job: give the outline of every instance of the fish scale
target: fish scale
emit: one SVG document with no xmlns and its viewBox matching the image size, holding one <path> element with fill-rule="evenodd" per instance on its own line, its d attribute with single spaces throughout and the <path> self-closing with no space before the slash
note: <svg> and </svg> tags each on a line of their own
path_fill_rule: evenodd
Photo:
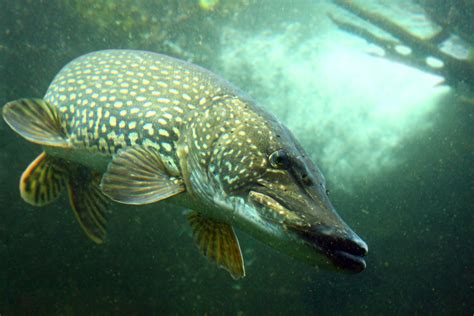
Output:
<svg viewBox="0 0 474 316">
<path fill-rule="evenodd" d="M 62 69 L 51 83 L 44 99 L 52 105 L 58 107 L 69 132 L 71 142 L 76 146 L 83 146 L 90 150 L 108 154 L 116 153 L 120 148 L 141 144 L 154 147 L 164 154 L 169 155 L 175 151 L 175 142 L 179 139 L 181 127 L 189 113 L 206 105 L 215 95 L 232 92 L 231 88 L 222 87 L 221 80 L 209 72 L 197 66 L 166 56 L 154 53 L 118 50 L 96 52 L 77 58 Z"/>
</svg>

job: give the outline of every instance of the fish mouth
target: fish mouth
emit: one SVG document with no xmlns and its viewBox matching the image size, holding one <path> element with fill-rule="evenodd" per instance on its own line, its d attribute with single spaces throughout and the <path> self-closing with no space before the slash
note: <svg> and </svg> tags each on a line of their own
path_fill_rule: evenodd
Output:
<svg viewBox="0 0 474 316">
<path fill-rule="evenodd" d="M 312 247 L 318 251 L 323 252 L 332 263 L 335 266 L 340 270 L 351 273 L 359 273 L 366 269 L 366 263 L 364 259 L 368 252 L 367 244 L 351 230 L 347 232 L 342 232 L 330 227 L 312 226 L 310 229 L 303 229 L 296 227 L 292 227 L 292 230 L 300 236 Z"/>
<path fill-rule="evenodd" d="M 331 260 L 337 267 L 349 272 L 355 273 L 359 273 L 365 270 L 366 266 L 366 263 L 362 256 L 354 255 L 344 251 L 336 251 L 332 252 L 328 252 L 327 255 Z"/>
<path fill-rule="evenodd" d="M 258 190 L 251 190 L 249 193 L 250 199 L 254 205 L 259 205 L 264 210 L 272 210 L 270 214 L 262 213 L 269 220 L 284 225 L 288 230 L 293 232 L 308 245 L 316 251 L 325 255 L 333 265 L 339 270 L 351 273 L 359 273 L 366 269 L 366 263 L 363 257 L 368 253 L 368 248 L 366 243 L 359 237 L 341 220 L 339 227 L 326 226 L 319 224 L 311 224 L 293 212 L 289 211 L 291 209 L 285 201 L 277 195 L 272 193 L 266 188 L 259 187 Z"/>
</svg>

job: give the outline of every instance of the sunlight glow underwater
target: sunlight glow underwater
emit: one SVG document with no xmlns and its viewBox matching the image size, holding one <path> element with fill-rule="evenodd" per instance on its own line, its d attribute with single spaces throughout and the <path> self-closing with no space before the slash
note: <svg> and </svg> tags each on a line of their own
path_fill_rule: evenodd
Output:
<svg viewBox="0 0 474 316">
<path fill-rule="evenodd" d="M 294 34 L 299 31 L 293 25 L 286 33 L 275 35 L 262 34 L 253 37 L 239 36 L 232 31 L 226 38 L 220 66 L 225 76 L 238 84 L 261 104 L 273 113 L 290 128 L 333 184 L 349 190 L 363 179 L 397 166 L 401 158 L 395 155 L 394 149 L 411 137 L 426 130 L 431 126 L 428 114 L 434 110 L 442 97 L 448 93 L 449 88 L 438 85 L 443 79 L 406 66 L 367 54 L 367 46 L 337 31 L 326 32 L 322 35 L 301 40 Z M 242 69 L 250 69 L 242 78 Z"/>
</svg>

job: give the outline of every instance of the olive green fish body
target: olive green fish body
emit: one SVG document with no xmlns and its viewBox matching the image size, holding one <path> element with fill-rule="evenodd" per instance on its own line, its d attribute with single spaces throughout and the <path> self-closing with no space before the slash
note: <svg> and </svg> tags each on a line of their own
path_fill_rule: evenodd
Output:
<svg viewBox="0 0 474 316">
<path fill-rule="evenodd" d="M 105 50 L 84 55 L 67 64 L 55 77 L 43 99 L 21 99 L 7 103 L 3 109 L 3 118 L 10 127 L 25 139 L 43 146 L 45 151 L 33 161 L 23 174 L 20 181 L 20 192 L 23 199 L 32 205 L 43 206 L 55 200 L 62 191 L 67 191 L 74 214 L 87 236 L 96 243 L 103 243 L 106 237 L 107 211 L 110 200 L 126 204 L 140 205 L 153 203 L 168 199 L 193 210 L 187 216 L 200 252 L 238 279 L 245 275 L 243 257 L 233 226 L 238 227 L 271 246 L 313 265 L 327 266 L 360 273 L 366 266 L 362 257 L 367 253 L 367 246 L 337 214 L 328 197 L 323 176 L 288 129 L 229 83 L 201 67 L 163 55 L 149 52 L 128 50 Z"/>
</svg>

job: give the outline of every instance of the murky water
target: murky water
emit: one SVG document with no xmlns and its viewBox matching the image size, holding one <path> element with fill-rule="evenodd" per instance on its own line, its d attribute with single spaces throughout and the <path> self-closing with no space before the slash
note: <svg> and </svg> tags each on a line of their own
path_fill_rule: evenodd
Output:
<svg viewBox="0 0 474 316">
<path fill-rule="evenodd" d="M 291 129 L 326 176 L 332 200 L 341 215 L 368 243 L 370 250 L 365 271 L 355 276 L 316 270 L 281 254 L 238 231 L 247 271 L 244 280 L 235 281 L 200 255 L 192 239 L 190 229 L 181 209 L 163 203 L 142 207 L 114 205 L 109 220 L 107 244 L 95 246 L 84 236 L 71 211 L 66 196 L 48 207 L 35 208 L 22 201 L 18 189 L 19 175 L 42 150 L 15 135 L 2 120 L 0 127 L 0 315 L 123 314 L 271 315 L 304 314 L 316 315 L 445 314 L 470 315 L 474 312 L 473 219 L 474 187 L 474 109 L 469 87 L 439 85 L 443 78 L 369 54 L 374 48 L 358 38 L 338 30 L 326 13 L 345 15 L 337 6 L 325 1 L 130 1 L 20 1 L 0 0 L 0 104 L 22 97 L 42 97 L 56 72 L 71 59 L 87 52 L 108 48 L 128 48 L 152 50 L 189 60 L 211 69 L 238 86 L 279 118 Z M 374 10 L 394 12 L 392 17 L 421 35 L 438 30 L 420 13 L 418 5 L 397 6 L 382 0 L 373 5 Z M 458 50 L 467 57 L 470 51 L 464 42 Z"/>
</svg>

